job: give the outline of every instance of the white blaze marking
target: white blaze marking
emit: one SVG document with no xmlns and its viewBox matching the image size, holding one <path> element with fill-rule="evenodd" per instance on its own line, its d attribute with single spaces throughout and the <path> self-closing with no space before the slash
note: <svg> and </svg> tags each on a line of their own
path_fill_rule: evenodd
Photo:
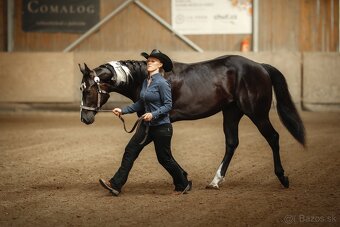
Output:
<svg viewBox="0 0 340 227">
<path fill-rule="evenodd" d="M 113 66 L 117 76 L 116 81 L 117 85 L 119 85 L 121 83 L 127 83 L 129 81 L 128 78 L 129 77 L 131 76 L 131 72 L 130 72 L 129 68 L 116 61 L 112 61 L 107 63 Z"/>
<path fill-rule="evenodd" d="M 83 105 L 83 92 L 86 88 L 86 84 L 84 81 L 81 85 L 81 105 Z"/>
</svg>

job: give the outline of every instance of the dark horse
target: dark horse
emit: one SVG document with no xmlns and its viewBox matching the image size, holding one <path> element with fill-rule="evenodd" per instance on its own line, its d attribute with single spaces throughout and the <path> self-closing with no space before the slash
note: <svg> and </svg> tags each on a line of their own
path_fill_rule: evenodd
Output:
<svg viewBox="0 0 340 227">
<path fill-rule="evenodd" d="M 284 170 L 281 163 L 279 149 L 279 135 L 272 125 L 269 119 L 269 113 L 272 101 L 272 86 L 276 96 L 278 114 L 283 124 L 298 142 L 305 146 L 305 132 L 303 123 L 292 101 L 285 78 L 280 71 L 271 65 L 257 63 L 241 56 L 233 55 L 229 56 L 223 56 L 212 60 L 189 64 L 174 62 L 174 66 L 172 71 L 163 76 L 170 81 L 172 86 L 173 108 L 170 114 L 171 121 L 190 120 L 205 118 L 222 111 L 223 115 L 223 126 L 226 143 L 225 154 L 213 180 L 207 187 L 217 189 L 225 176 L 228 166 L 239 143 L 238 134 L 238 126 L 241 118 L 245 115 L 249 117 L 269 144 L 273 152 L 275 173 L 282 185 L 286 188 L 290 187 L 288 177 L 284 175 Z M 91 70 L 85 64 L 85 68 L 79 66 L 83 76 L 81 88 L 82 92 L 81 121 L 87 124 L 93 123 L 96 114 L 109 98 L 109 92 L 117 92 L 129 98 L 134 102 L 138 100 L 142 83 L 147 74 L 145 61 L 129 61 L 114 61 Z"/>
</svg>

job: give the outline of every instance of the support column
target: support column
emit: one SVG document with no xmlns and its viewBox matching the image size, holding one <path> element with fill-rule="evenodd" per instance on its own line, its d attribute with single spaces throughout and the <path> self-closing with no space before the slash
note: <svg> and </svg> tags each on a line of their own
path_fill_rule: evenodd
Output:
<svg viewBox="0 0 340 227">
<path fill-rule="evenodd" d="M 12 0 L 7 0 L 7 52 L 12 52 L 14 48 L 14 31 L 13 27 L 14 23 L 14 1 Z"/>
</svg>

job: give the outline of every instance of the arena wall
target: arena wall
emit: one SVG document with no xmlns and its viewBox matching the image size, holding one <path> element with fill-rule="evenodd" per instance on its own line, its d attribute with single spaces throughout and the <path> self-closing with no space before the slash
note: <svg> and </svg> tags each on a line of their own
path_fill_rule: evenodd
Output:
<svg viewBox="0 0 340 227">
<path fill-rule="evenodd" d="M 303 104 L 305 109 L 310 110 L 340 110 L 340 81 L 339 77 L 340 67 L 340 53 L 305 53 L 303 56 L 303 74 L 302 81 L 303 95 Z"/>
<path fill-rule="evenodd" d="M 0 96 L 0 102 L 8 102 L 12 103 L 21 102 L 74 102 L 74 90 L 75 78 L 73 74 L 74 64 L 73 59 L 75 54 L 71 53 L 0 53 L 0 79 L 1 83 Z"/>
<path fill-rule="evenodd" d="M 56 103 L 61 104 L 74 103 L 78 103 L 80 99 L 79 86 L 82 75 L 79 70 L 78 63 L 86 63 L 91 69 L 112 60 L 144 60 L 141 56 L 135 52 L 83 52 L 61 53 L 53 52 L 45 53 L 0 53 L 0 78 L 1 82 L 0 97 L 0 104 L 35 103 Z M 302 54 L 298 52 L 269 52 L 249 53 L 231 52 L 233 53 L 213 52 L 198 53 L 192 52 L 168 52 L 173 60 L 187 63 L 200 61 L 210 59 L 227 54 L 239 54 L 258 62 L 264 62 L 272 65 L 278 68 L 286 77 L 293 100 L 299 107 L 301 105 L 309 110 L 330 110 L 339 108 L 340 104 L 340 81 L 338 78 L 340 54 L 336 53 L 316 53 Z M 118 94 L 112 94 L 110 101 L 115 102 L 129 102 L 128 99 Z"/>
</svg>

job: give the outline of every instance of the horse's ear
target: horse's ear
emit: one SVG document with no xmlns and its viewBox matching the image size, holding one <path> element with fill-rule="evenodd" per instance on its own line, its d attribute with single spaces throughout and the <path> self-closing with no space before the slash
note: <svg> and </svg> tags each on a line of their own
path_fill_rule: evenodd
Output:
<svg viewBox="0 0 340 227">
<path fill-rule="evenodd" d="M 86 76 L 90 75 L 91 70 L 90 70 L 86 64 L 87 63 L 84 63 L 84 67 L 83 69 L 79 63 L 78 65 L 79 67 L 81 72 L 82 72 L 84 76 Z"/>
<path fill-rule="evenodd" d="M 87 65 L 85 64 L 87 63 L 84 63 L 85 69 L 86 72 L 90 72 L 91 71 Z"/>
<path fill-rule="evenodd" d="M 83 69 L 79 63 L 78 64 L 79 68 L 83 75 L 86 75 L 86 72 L 84 68 Z"/>
</svg>

